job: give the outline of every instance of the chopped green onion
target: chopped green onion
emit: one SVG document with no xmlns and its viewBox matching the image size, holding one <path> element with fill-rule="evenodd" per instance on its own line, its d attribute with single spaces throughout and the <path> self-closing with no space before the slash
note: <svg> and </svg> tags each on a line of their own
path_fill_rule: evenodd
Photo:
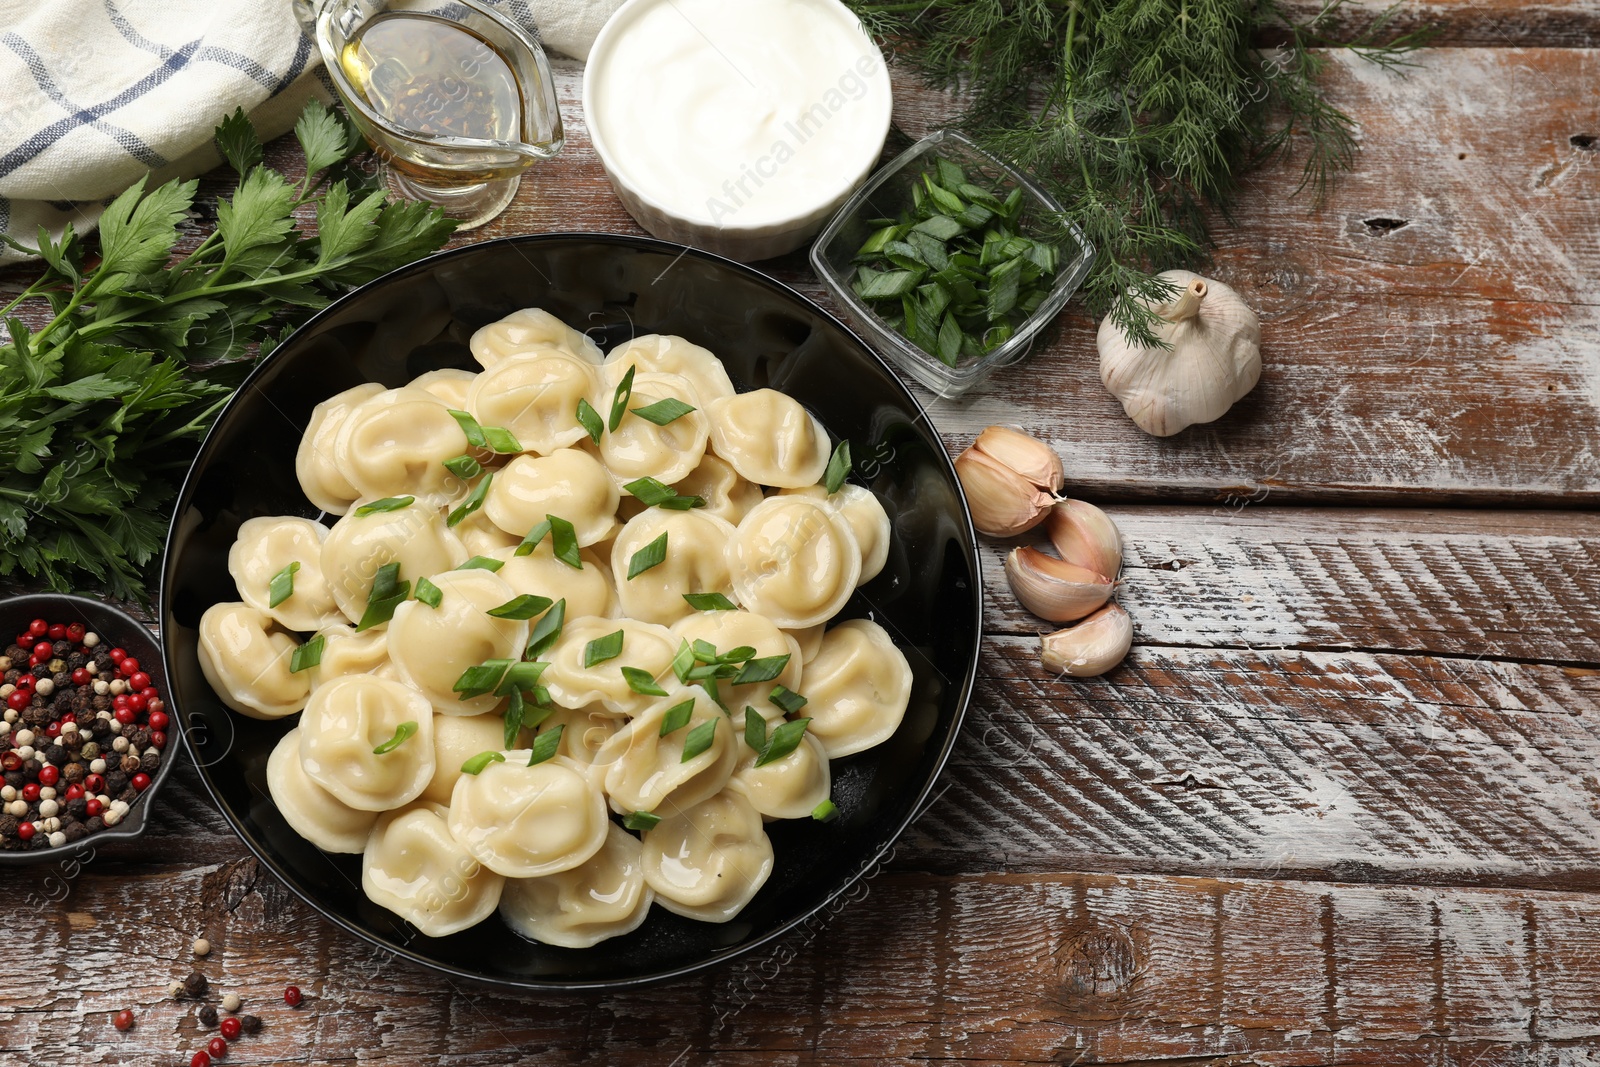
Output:
<svg viewBox="0 0 1600 1067">
<path fill-rule="evenodd" d="M 654 506 L 665 500 L 672 499 L 678 495 L 676 490 L 652 477 L 644 477 L 626 483 L 623 488 L 647 506 Z"/>
<path fill-rule="evenodd" d="M 715 646 L 701 639 L 696 639 L 693 643 L 693 651 L 696 659 L 701 662 L 714 663 L 719 661 L 719 656 Z"/>
<path fill-rule="evenodd" d="M 671 663 L 672 670 L 681 682 L 687 683 L 689 674 L 694 668 L 697 663 L 693 650 L 685 639 L 681 644 Z"/>
<path fill-rule="evenodd" d="M 383 498 L 360 506 L 355 509 L 355 516 L 362 517 L 375 513 L 394 511 L 402 509 L 412 504 L 415 498 L 411 496 L 396 496 Z"/>
<path fill-rule="evenodd" d="M 759 753 L 766 747 L 767 737 L 767 726 L 766 721 L 753 707 L 745 706 L 745 742 L 754 752 Z"/>
<path fill-rule="evenodd" d="M 814 820 L 825 823 L 834 820 L 838 815 L 838 808 L 830 798 L 821 802 L 813 809 L 811 816 Z"/>
<path fill-rule="evenodd" d="M 717 658 L 717 662 L 724 664 L 736 664 L 748 660 L 755 655 L 756 649 L 751 646 L 738 646 L 733 649 L 722 653 Z"/>
<path fill-rule="evenodd" d="M 376 626 L 387 623 L 392 617 L 397 607 L 409 596 L 411 582 L 399 579 L 399 562 L 390 562 L 379 568 L 375 575 L 367 604 L 361 619 L 356 627 L 358 633 Z"/>
<path fill-rule="evenodd" d="M 649 831 L 661 822 L 661 817 L 652 813 L 640 811 L 633 811 L 624 817 L 623 824 L 626 829 L 641 831 Z"/>
<path fill-rule="evenodd" d="M 724 594 L 717 592 L 710 593 L 695 593 L 683 594 L 683 599 L 693 608 L 698 611 L 718 611 L 737 610 L 737 606 Z"/>
<path fill-rule="evenodd" d="M 453 687 L 453 691 L 460 693 L 460 700 L 467 700 L 493 692 L 499 686 L 502 679 L 514 661 L 507 659 L 493 659 L 468 668 L 459 676 Z"/>
<path fill-rule="evenodd" d="M 703 497 L 693 495 L 689 496 L 675 495 L 671 498 L 661 501 L 657 506 L 663 509 L 685 511 L 705 507 L 707 502 Z"/>
<path fill-rule="evenodd" d="M 481 555 L 476 555 L 455 569 L 460 570 L 466 570 L 479 569 L 491 572 L 496 572 L 504 566 L 504 561 Z"/>
<path fill-rule="evenodd" d="M 672 396 L 639 408 L 632 409 L 632 413 L 657 425 L 664 426 L 697 409 L 692 406 Z"/>
<path fill-rule="evenodd" d="M 487 445 L 491 450 L 498 454 L 507 454 L 520 453 L 524 450 L 517 438 L 508 430 L 502 427 L 486 426 L 483 430 Z"/>
<path fill-rule="evenodd" d="M 665 561 L 668 543 L 668 533 L 664 532 L 655 539 L 632 555 L 629 564 L 627 578 L 631 580 Z"/>
<path fill-rule="evenodd" d="M 487 448 L 487 441 L 482 427 L 470 413 L 450 408 L 449 412 L 455 419 L 465 435 L 469 446 L 479 448 Z"/>
<path fill-rule="evenodd" d="M 658 685 L 651 674 L 645 670 L 628 666 L 622 666 L 621 671 L 631 690 L 636 694 L 655 696 L 664 696 L 668 695 L 667 691 Z"/>
<path fill-rule="evenodd" d="M 414 596 L 416 600 L 436 609 L 440 606 L 442 599 L 442 591 L 426 577 L 419 577 L 415 583 Z"/>
<path fill-rule="evenodd" d="M 452 528 L 458 525 L 466 518 L 481 507 L 494 476 L 491 472 L 484 476 L 474 487 L 464 502 L 447 516 L 447 526 Z"/>
<path fill-rule="evenodd" d="M 624 631 L 620 629 L 589 642 L 585 646 L 583 657 L 583 667 L 588 668 L 615 658 L 621 654 L 624 641 Z"/>
<path fill-rule="evenodd" d="M 325 635 L 319 634 L 303 644 L 296 647 L 291 656 L 290 671 L 294 673 L 315 667 L 320 664 L 326 641 Z"/>
<path fill-rule="evenodd" d="M 709 749 L 714 739 L 716 729 L 720 720 L 713 717 L 692 729 L 685 738 L 680 763 L 686 763 Z"/>
<path fill-rule="evenodd" d="M 848 439 L 841 439 L 831 456 L 824 475 L 823 484 L 826 490 L 830 495 L 838 492 L 845 482 L 852 469 L 851 451 Z"/>
<path fill-rule="evenodd" d="M 495 689 L 496 695 L 504 696 L 516 692 L 532 690 L 538 682 L 548 663 L 540 661 L 520 661 L 511 665 Z"/>
<path fill-rule="evenodd" d="M 271 578 L 269 585 L 269 607 L 274 608 L 293 595 L 294 585 L 294 577 L 301 565 L 299 561 L 291 561 Z"/>
<path fill-rule="evenodd" d="M 694 706 L 694 702 L 692 698 L 670 707 L 663 717 L 659 731 L 659 736 L 664 737 L 688 724 L 690 720 Z"/>
<path fill-rule="evenodd" d="M 469 480 L 482 473 L 482 467 L 476 459 L 469 455 L 465 454 L 443 461 L 443 465 L 454 474 L 464 480 Z"/>
<path fill-rule="evenodd" d="M 769 702 L 780 708 L 787 714 L 794 714 L 808 702 L 807 698 L 780 685 L 774 687 L 768 698 Z"/>
<path fill-rule="evenodd" d="M 533 629 L 525 653 L 527 657 L 534 658 L 542 654 L 558 639 L 564 624 L 566 602 L 564 598 L 557 601 L 540 619 Z"/>
<path fill-rule="evenodd" d="M 791 658 L 790 654 L 786 653 L 781 655 L 748 660 L 733 680 L 733 685 L 742 685 L 770 681 L 778 677 L 787 666 Z"/>
<path fill-rule="evenodd" d="M 627 405 L 631 397 L 633 384 L 636 370 L 636 366 L 630 366 L 614 391 L 612 404 L 607 427 L 611 432 L 615 432 L 627 410 Z"/>
<path fill-rule="evenodd" d="M 549 598 L 531 594 L 522 594 L 503 604 L 487 610 L 487 614 L 493 617 L 516 620 L 528 620 L 543 612 L 551 606 L 552 602 Z"/>
<path fill-rule="evenodd" d="M 536 702 L 525 707 L 521 719 L 522 726 L 527 729 L 535 729 L 553 714 L 557 709 L 548 702 L 541 686 L 535 690 L 536 694 Z"/>
<path fill-rule="evenodd" d="M 533 743 L 529 760 L 526 766 L 535 766 L 553 757 L 557 752 L 566 724 L 557 724 L 553 729 L 539 733 Z"/>
<path fill-rule="evenodd" d="M 554 515 L 547 515 L 547 521 L 551 524 L 553 556 L 574 569 L 582 569 L 581 555 L 573 524 Z"/>
<path fill-rule="evenodd" d="M 506 761 L 504 756 L 500 751 L 490 751 L 481 752 L 465 761 L 461 766 L 461 772 L 465 774 L 477 775 L 492 763 Z"/>
<path fill-rule="evenodd" d="M 523 724 L 522 720 L 526 712 L 526 702 L 521 690 L 513 689 L 511 693 L 503 723 L 504 747 L 509 750 L 514 747 Z"/>
<path fill-rule="evenodd" d="M 517 547 L 514 554 L 518 556 L 525 556 L 531 554 L 543 538 L 551 533 L 553 528 L 550 519 L 546 518 L 531 529 Z"/>
<path fill-rule="evenodd" d="M 372 749 L 373 754 L 378 755 L 386 754 L 395 750 L 416 734 L 419 724 L 415 721 L 405 721 L 398 725 L 393 736 Z"/>
<path fill-rule="evenodd" d="M 598 413 L 585 398 L 578 398 L 576 409 L 576 419 L 596 445 L 600 443 L 605 424 Z"/>
<path fill-rule="evenodd" d="M 755 766 L 761 767 L 788 756 L 799 746 L 811 719 L 803 718 L 784 723 L 773 730 L 765 746 L 756 759 Z"/>
</svg>

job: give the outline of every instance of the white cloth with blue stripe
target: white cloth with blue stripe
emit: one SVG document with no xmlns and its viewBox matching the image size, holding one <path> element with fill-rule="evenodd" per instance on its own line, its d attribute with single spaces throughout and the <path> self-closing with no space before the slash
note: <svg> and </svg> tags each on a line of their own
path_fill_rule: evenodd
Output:
<svg viewBox="0 0 1600 1067">
<path fill-rule="evenodd" d="M 210 138 L 220 118 L 242 105 L 265 139 L 288 131 L 310 97 L 332 99 L 316 48 L 303 32 L 288 0 L 0 0 L 0 231 L 32 247 L 41 225 L 57 235 L 69 220 L 80 234 L 92 228 L 107 201 L 149 172 L 153 183 L 203 173 L 221 162 Z M 581 58 L 619 0 L 490 0 L 503 14 L 532 28 L 536 21 L 548 46 Z M 0 244 L 0 264 L 26 258 Z"/>
</svg>

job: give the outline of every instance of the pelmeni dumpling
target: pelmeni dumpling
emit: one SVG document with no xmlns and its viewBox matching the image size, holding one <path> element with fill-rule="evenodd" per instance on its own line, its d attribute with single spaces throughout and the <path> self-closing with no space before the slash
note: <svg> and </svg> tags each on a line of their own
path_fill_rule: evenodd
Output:
<svg viewBox="0 0 1600 1067">
<path fill-rule="evenodd" d="M 763 500 L 763 494 L 760 486 L 741 477 L 724 460 L 707 452 L 697 467 L 672 487 L 682 496 L 700 496 L 706 503 L 703 512 L 737 525 L 748 512 Z"/>
<path fill-rule="evenodd" d="M 483 507 L 479 506 L 467 514 L 452 529 L 470 556 L 483 555 L 492 555 L 503 549 L 514 548 L 519 544 L 526 531 L 522 534 L 510 533 L 499 528 L 488 516 Z M 447 513 L 460 506 L 471 493 L 468 489 L 446 507 Z"/>
<path fill-rule="evenodd" d="M 433 803 L 419 802 L 379 817 L 363 852 L 362 887 L 369 899 L 408 921 L 428 937 L 442 937 L 472 927 L 494 912 L 500 900 L 505 879 L 479 863 L 452 836 L 446 824 L 446 809 Z"/>
<path fill-rule="evenodd" d="M 288 630 L 312 631 L 342 620 L 321 572 L 321 545 L 328 529 L 313 521 L 290 516 L 252 518 L 241 524 L 228 556 L 228 567 L 243 601 L 261 611 Z M 291 564 L 297 564 L 289 597 L 272 607 L 270 589 L 274 577 Z"/>
<path fill-rule="evenodd" d="M 468 451 L 466 435 L 442 400 L 426 390 L 403 387 L 373 396 L 350 411 L 340 427 L 333 454 L 340 469 L 364 498 L 412 496 L 427 504 L 442 504 L 458 491 L 460 479 L 443 463 Z"/>
<path fill-rule="evenodd" d="M 822 641 L 826 628 L 826 623 L 819 623 L 809 627 L 797 628 L 785 628 L 784 632 L 797 642 L 800 652 L 801 663 L 809 663 L 821 649 Z"/>
<path fill-rule="evenodd" d="M 452 836 L 478 860 L 495 872 L 514 878 L 539 877 L 570 869 L 588 860 L 603 846 L 610 823 L 603 793 L 579 767 L 557 756 L 529 767 L 530 750 L 506 751 L 504 761 L 490 763 L 477 774 L 463 774 L 454 785 L 447 822 Z"/>
<path fill-rule="evenodd" d="M 433 712 L 426 699 L 402 683 L 371 675 L 348 675 L 319 686 L 308 701 L 300 726 L 299 754 L 306 774 L 347 806 L 363 810 L 382 811 L 403 805 L 420 795 L 434 773 Z M 373 751 L 395 737 L 403 723 L 415 723 L 415 734 L 388 752 Z"/>
<path fill-rule="evenodd" d="M 598 704 L 581 708 L 571 709 L 558 707 L 538 727 L 537 732 L 540 736 L 560 728 L 561 733 L 555 755 L 564 757 L 580 768 L 598 785 L 602 786 L 606 767 L 596 762 L 600 750 L 606 742 L 626 725 L 627 719 Z"/>
<path fill-rule="evenodd" d="M 783 490 L 781 495 L 796 495 L 808 497 L 824 504 L 849 525 L 862 554 L 862 566 L 858 582 L 863 585 L 881 572 L 887 559 L 891 536 L 891 522 L 882 504 L 874 493 L 860 486 L 846 483 L 835 493 L 829 494 L 824 486 L 816 485 L 805 488 Z"/>
<path fill-rule="evenodd" d="M 742 750 L 743 755 L 726 789 L 744 795 L 764 817 L 772 819 L 807 819 L 818 805 L 829 798 L 831 781 L 828 756 L 821 743 L 808 732 L 792 752 L 763 766 L 756 766 L 758 753 L 746 746 Z"/>
<path fill-rule="evenodd" d="M 351 808 L 343 804 L 306 775 L 300 761 L 298 748 L 300 732 L 296 729 L 287 732 L 272 750 L 267 764 L 266 777 L 269 794 L 287 824 L 300 836 L 324 851 L 335 853 L 361 853 L 365 847 L 370 832 L 378 816 L 377 812 Z"/>
<path fill-rule="evenodd" d="M 435 770 L 420 799 L 448 806 L 456 783 L 463 775 L 462 766 L 467 760 L 484 751 L 505 749 L 504 718 L 498 714 L 468 716 L 436 715 L 433 724 Z"/>
<path fill-rule="evenodd" d="M 336 394 L 313 407 L 309 425 L 302 435 L 296 453 L 296 473 L 303 492 L 316 507 L 329 514 L 343 514 L 360 494 L 340 469 L 335 458 L 335 445 L 343 422 L 352 409 L 367 400 L 385 391 L 380 383 L 364 383 Z"/>
<path fill-rule="evenodd" d="M 466 561 L 468 554 L 437 508 L 425 507 L 420 501 L 396 510 L 358 515 L 359 505 L 335 524 L 323 542 L 322 571 L 338 607 L 353 624 L 363 617 L 377 572 L 388 563 L 399 562 L 400 579 L 411 581 L 451 569 Z"/>
<path fill-rule="evenodd" d="M 529 632 L 528 621 L 491 616 L 488 612 L 515 599 L 512 588 L 495 573 L 476 568 L 435 574 L 430 579 L 441 593 L 438 608 L 413 599 L 399 605 L 388 627 L 388 653 L 403 678 L 431 702 L 434 710 L 447 715 L 477 715 L 492 711 L 501 698 L 492 692 L 463 700 L 453 687 L 467 669 L 494 659 L 519 660 Z"/>
<path fill-rule="evenodd" d="M 619 613 L 609 565 L 590 548 L 580 551 L 581 568 L 574 568 L 555 557 L 552 541 L 547 536 L 529 554 L 518 556 L 515 547 L 495 551 L 487 554 L 505 564 L 495 573 L 517 593 L 542 596 L 554 601 L 566 600 L 565 618 L 577 618 L 587 616 L 611 617 Z"/>
<path fill-rule="evenodd" d="M 734 396 L 735 389 L 721 361 L 710 351 L 679 336 L 654 334 L 637 337 L 615 348 L 606 356 L 604 370 L 607 385 L 614 388 L 630 366 L 637 366 L 637 373 L 663 373 L 681 376 L 690 383 L 701 405 L 707 405 L 717 398 Z"/>
<path fill-rule="evenodd" d="M 832 452 L 827 430 L 792 397 L 773 389 L 761 389 L 709 402 L 708 409 L 713 450 L 743 477 L 758 484 L 793 489 L 815 484 L 822 479 Z"/>
<path fill-rule="evenodd" d="M 608 538 L 615 529 L 619 491 L 604 466 L 591 455 L 578 449 L 563 448 L 545 456 L 519 456 L 496 474 L 485 498 L 484 509 L 491 521 L 502 529 L 521 538 L 551 514 L 572 523 L 578 544 L 585 547 Z"/>
<path fill-rule="evenodd" d="M 468 408 L 483 426 L 500 426 L 511 432 L 524 449 L 543 455 L 576 443 L 588 433 L 575 417 L 579 400 L 592 402 L 601 387 L 595 366 L 579 357 L 551 349 L 509 357 L 479 375 L 468 393 Z"/>
<path fill-rule="evenodd" d="M 469 342 L 472 355 L 484 368 L 491 368 L 512 355 L 537 349 L 554 348 L 598 365 L 603 357 L 598 348 L 588 336 L 570 327 L 550 313 L 538 308 L 529 308 L 515 312 L 474 332 Z"/>
<path fill-rule="evenodd" d="M 537 878 L 507 880 L 498 911 L 507 924 L 524 937 L 560 947 L 581 949 L 632 931 L 644 922 L 655 894 L 644 882 L 640 841 L 614 824 L 609 824 L 604 846 L 585 863 L 566 871 Z"/>
<path fill-rule="evenodd" d="M 620 813 L 640 811 L 664 814 L 673 808 L 684 808 L 714 795 L 724 787 L 735 768 L 740 755 L 739 742 L 730 719 L 699 686 L 678 689 L 669 696 L 659 698 L 601 746 L 594 763 L 606 767 L 604 783 L 612 808 Z M 686 762 L 682 757 L 689 737 L 699 728 L 712 730 L 709 746 Z M 688 723 L 661 736 L 661 727 L 669 712 L 687 702 L 691 704 Z"/>
<path fill-rule="evenodd" d="M 423 373 L 408 383 L 408 388 L 423 389 L 445 403 L 448 408 L 467 411 L 467 393 L 477 376 L 475 372 L 457 369 L 445 368 Z"/>
<path fill-rule="evenodd" d="M 666 627 L 628 618 L 568 618 L 558 639 L 544 657 L 549 664 L 540 678 L 555 703 L 572 709 L 598 703 L 619 714 L 634 714 L 655 698 L 634 693 L 619 668 L 626 666 L 642 670 L 654 678 L 667 673 L 680 642 Z M 590 643 L 620 631 L 623 636 L 620 655 L 585 667 L 586 651 Z"/>
<path fill-rule="evenodd" d="M 619 486 L 649 476 L 670 485 L 690 474 L 700 463 L 705 453 L 709 433 L 706 413 L 699 408 L 697 395 L 687 379 L 673 374 L 638 373 L 633 383 L 628 409 L 615 430 L 610 430 L 602 437 L 598 447 L 601 459 Z M 670 398 L 679 400 L 696 408 L 664 425 L 658 425 L 636 414 L 636 410 Z M 608 396 L 604 409 L 610 411 Z"/>
<path fill-rule="evenodd" d="M 198 659 L 207 682 L 227 706 L 249 718 L 276 719 L 301 711 L 310 693 L 310 672 L 292 672 L 290 660 L 299 643 L 293 637 L 276 629 L 268 616 L 242 602 L 226 602 L 214 605 L 203 614 L 198 627 Z"/>
<path fill-rule="evenodd" d="M 319 630 L 317 636 L 323 637 L 323 646 L 318 665 L 308 671 L 312 689 L 344 675 L 377 673 L 389 665 L 386 628 L 379 627 L 359 632 L 349 625 L 341 623 Z"/>
<path fill-rule="evenodd" d="M 862 563 L 861 552 L 848 525 L 823 504 L 803 496 L 779 495 L 767 498 L 743 519 L 729 543 L 728 561 L 738 602 L 746 609 L 769 618 L 784 628 L 803 628 L 827 621 L 839 612 L 857 586 Z"/>
<path fill-rule="evenodd" d="M 612 548 L 611 569 L 623 615 L 668 625 L 693 611 L 682 595 L 690 593 L 733 593 L 726 552 L 735 527 L 721 519 L 701 513 L 699 509 L 682 511 L 651 508 L 632 519 L 619 532 Z M 665 534 L 667 540 L 664 561 L 629 579 L 630 566 L 635 554 Z"/>
<path fill-rule="evenodd" d="M 744 795 L 728 791 L 674 813 L 643 835 L 642 859 L 646 883 L 657 893 L 657 902 L 675 914 L 707 922 L 725 922 L 737 915 L 767 880 L 774 866 L 774 853 L 760 814 Z"/>
<path fill-rule="evenodd" d="M 803 712 L 811 717 L 808 734 L 819 739 L 830 758 L 838 758 L 868 749 L 888 739 L 897 730 L 909 703 L 913 679 L 909 663 L 880 625 L 867 619 L 851 619 L 828 630 L 818 655 L 805 666 L 805 694 L 809 701 Z"/>
<path fill-rule="evenodd" d="M 719 682 L 723 704 L 733 711 L 737 721 L 742 722 L 742 708 L 752 705 L 768 721 L 782 718 L 785 712 L 768 699 L 774 687 L 780 685 L 794 692 L 801 692 L 802 660 L 798 644 L 768 619 L 743 610 L 696 612 L 678 621 L 671 627 L 674 633 L 692 644 L 697 640 L 704 640 L 723 653 L 745 646 L 755 649 L 754 659 L 787 656 L 787 662 L 778 675 L 769 681 L 734 685 L 727 681 Z"/>
</svg>

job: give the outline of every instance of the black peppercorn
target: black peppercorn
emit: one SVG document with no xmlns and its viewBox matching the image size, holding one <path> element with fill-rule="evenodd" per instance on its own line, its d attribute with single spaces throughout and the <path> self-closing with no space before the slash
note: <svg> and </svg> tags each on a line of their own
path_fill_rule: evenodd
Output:
<svg viewBox="0 0 1600 1067">
<path fill-rule="evenodd" d="M 87 658 L 83 653 L 77 652 L 72 652 L 66 658 L 67 667 L 69 671 L 78 669 L 83 666 L 87 662 Z"/>
<path fill-rule="evenodd" d="M 14 789 L 20 790 L 26 783 L 26 777 L 19 769 L 18 771 L 8 772 L 4 773 L 4 778 L 5 784 L 10 786 Z"/>
<path fill-rule="evenodd" d="M 73 646 L 71 642 L 64 639 L 53 642 L 52 647 L 53 658 L 64 658 L 72 652 Z"/>
<path fill-rule="evenodd" d="M 97 832 L 105 827 L 104 820 L 99 816 L 95 816 L 87 819 L 84 823 L 85 829 L 91 833 Z"/>
<path fill-rule="evenodd" d="M 70 762 L 62 769 L 61 777 L 69 784 L 82 782 L 88 773 L 81 762 Z"/>
<path fill-rule="evenodd" d="M 112 709 L 112 697 L 108 694 L 95 694 L 91 700 L 91 707 L 96 711 L 108 711 Z"/>
<path fill-rule="evenodd" d="M 183 989 L 186 996 L 197 998 L 204 996 L 208 989 L 208 983 L 205 977 L 198 972 L 191 972 L 183 981 Z"/>
<path fill-rule="evenodd" d="M 120 791 L 116 798 L 121 800 L 131 805 L 139 796 L 139 790 L 130 785 Z"/>
<path fill-rule="evenodd" d="M 0 838 L 10 838 L 16 835 L 19 824 L 19 820 L 15 817 L 9 814 L 0 815 Z"/>
<path fill-rule="evenodd" d="M 208 1004 L 203 1006 L 199 1009 L 198 1016 L 199 1020 L 202 1025 L 208 1028 L 215 1027 L 218 1023 L 218 1014 L 216 1008 Z"/>
<path fill-rule="evenodd" d="M 238 1017 L 242 1034 L 252 1035 L 258 1032 L 261 1028 L 262 1022 L 260 1018 L 253 1015 L 240 1015 Z"/>
<path fill-rule="evenodd" d="M 50 678 L 51 672 L 48 663 L 39 663 L 32 667 L 29 671 L 36 679 Z"/>
<path fill-rule="evenodd" d="M 153 775 L 160 765 L 160 752 L 153 747 L 145 750 L 140 761 L 140 770 L 145 774 Z"/>
<path fill-rule="evenodd" d="M 128 776 L 118 769 L 109 769 L 106 776 L 107 784 L 107 793 L 114 796 L 121 793 L 128 785 Z"/>
<path fill-rule="evenodd" d="M 3 678 L 6 683 L 14 684 L 21 676 L 22 671 L 16 668 L 12 668 L 5 672 Z"/>
<path fill-rule="evenodd" d="M 132 747 L 142 750 L 149 746 L 151 731 L 146 727 L 141 726 L 134 729 L 130 734 L 125 731 L 124 736 L 128 736 Z"/>
<path fill-rule="evenodd" d="M 30 758 L 24 761 L 20 769 L 25 776 L 32 779 L 37 779 L 39 772 L 43 765 L 39 759 L 35 758 Z"/>
<path fill-rule="evenodd" d="M 78 797 L 66 802 L 66 810 L 68 814 L 79 819 L 87 818 L 87 800 L 82 797 Z"/>
<path fill-rule="evenodd" d="M 121 758 L 119 764 L 120 770 L 126 775 L 131 775 L 139 772 L 141 765 L 139 757 L 128 754 L 124 754 Z"/>
<path fill-rule="evenodd" d="M 36 696 L 33 700 L 41 702 L 31 704 L 22 710 L 20 717 L 26 724 L 32 727 L 42 726 L 52 720 L 51 710 L 42 704 L 42 698 Z"/>
<path fill-rule="evenodd" d="M 58 741 L 48 747 L 45 753 L 46 761 L 59 767 L 66 764 L 68 758 L 67 749 Z"/>
</svg>

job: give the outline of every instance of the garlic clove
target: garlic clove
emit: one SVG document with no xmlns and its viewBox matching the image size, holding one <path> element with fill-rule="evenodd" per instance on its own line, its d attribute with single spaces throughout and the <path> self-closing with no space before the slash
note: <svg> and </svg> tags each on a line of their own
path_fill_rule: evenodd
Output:
<svg viewBox="0 0 1600 1067">
<path fill-rule="evenodd" d="M 1054 504 L 1046 521 L 1046 532 L 1063 560 L 1076 564 L 1100 575 L 1115 578 L 1120 572 L 1122 557 L 1120 533 L 1112 520 L 1098 507 L 1083 501 L 1069 499 Z"/>
<path fill-rule="evenodd" d="M 1110 603 L 1077 625 L 1041 637 L 1041 662 L 1047 670 L 1076 677 L 1093 677 L 1101 675 L 1123 660 L 1132 647 L 1133 629 L 1131 618 L 1118 604 Z"/>
<path fill-rule="evenodd" d="M 974 442 L 973 448 L 1018 473 L 1042 490 L 1053 493 L 1061 489 L 1064 479 L 1064 469 L 1059 455 L 1047 444 L 1020 430 L 1004 426 L 994 425 L 985 429 Z"/>
<path fill-rule="evenodd" d="M 1015 548 L 1005 559 L 1005 573 L 1014 593 L 1025 608 L 1044 619 L 1054 622 L 1074 621 L 1091 614 L 1109 599 L 1114 589 L 1114 583 L 1105 577 L 1076 564 L 1057 559 L 1031 547 Z"/>
<path fill-rule="evenodd" d="M 1016 471 L 974 448 L 968 448 L 955 461 L 956 471 L 968 501 L 975 526 L 980 533 L 996 537 L 1012 536 L 1032 528 L 1040 522 L 1055 500 Z"/>
</svg>

